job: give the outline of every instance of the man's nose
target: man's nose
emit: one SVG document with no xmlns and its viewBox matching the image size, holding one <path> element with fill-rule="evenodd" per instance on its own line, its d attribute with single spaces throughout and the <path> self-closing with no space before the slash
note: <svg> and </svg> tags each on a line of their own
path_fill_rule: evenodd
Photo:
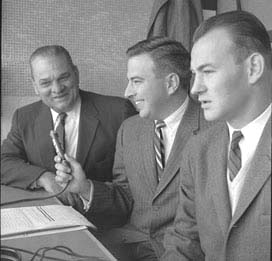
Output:
<svg viewBox="0 0 272 261">
<path fill-rule="evenodd" d="M 57 81 L 53 81 L 52 86 L 52 92 L 58 93 L 62 91 L 63 89 L 63 88 L 62 84 Z"/>
<path fill-rule="evenodd" d="M 129 81 L 125 90 L 124 96 L 126 97 L 124 98 L 128 98 L 128 99 L 133 97 L 135 93 L 131 83 Z"/>
<path fill-rule="evenodd" d="M 206 88 L 203 82 L 203 80 L 201 76 L 199 76 L 195 75 L 193 81 L 191 89 L 191 91 L 190 91 L 192 95 L 197 95 L 202 92 L 206 90 Z"/>
</svg>

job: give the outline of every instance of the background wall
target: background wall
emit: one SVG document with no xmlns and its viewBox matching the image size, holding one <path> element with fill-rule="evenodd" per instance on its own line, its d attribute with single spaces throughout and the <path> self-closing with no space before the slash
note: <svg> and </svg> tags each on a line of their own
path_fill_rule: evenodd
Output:
<svg viewBox="0 0 272 261">
<path fill-rule="evenodd" d="M 1 80 L 1 141 L 5 138 L 10 127 L 11 118 L 15 109 L 38 99 L 35 95 L 29 75 L 28 57 L 38 47 L 49 44 L 57 44 L 62 45 L 68 49 L 73 59 L 74 63 L 78 66 L 80 74 L 80 85 L 82 89 L 89 90 L 102 94 L 122 96 L 127 83 L 126 76 L 126 62 L 125 51 L 129 46 L 146 37 L 148 22 L 154 0 L 32 0 L 2 0 L 2 16 L 1 45 L 2 49 Z M 272 26 L 272 0 L 241 0 L 242 9 L 252 12 L 262 20 L 271 34 Z M 226 9 L 233 7 L 234 0 L 202 0 L 204 19 L 214 15 L 217 6 L 223 3 Z"/>
<path fill-rule="evenodd" d="M 2 44 L 1 111 L 1 140 L 6 137 L 7 132 L 10 128 L 10 120 L 15 109 L 38 99 L 35 95 L 29 75 L 28 57 L 39 46 L 51 44 L 59 44 L 67 48 L 80 72 L 80 85 L 82 89 L 110 95 L 122 96 L 127 83 L 126 76 L 126 61 L 125 52 L 128 47 L 140 40 L 145 38 L 149 18 L 154 0 L 46 0 L 2 0 Z"/>
</svg>

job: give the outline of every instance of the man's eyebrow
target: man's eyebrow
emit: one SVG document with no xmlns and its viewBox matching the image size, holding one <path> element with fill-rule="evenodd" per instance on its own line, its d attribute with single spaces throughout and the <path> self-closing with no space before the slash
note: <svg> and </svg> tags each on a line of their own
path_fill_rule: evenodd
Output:
<svg viewBox="0 0 272 261">
<path fill-rule="evenodd" d="M 60 76 L 68 74 L 72 74 L 68 71 L 61 73 Z"/>
<path fill-rule="evenodd" d="M 133 80 L 138 79 L 142 80 L 145 79 L 139 76 L 134 76 L 130 78 L 127 79 L 129 80 Z"/>
<path fill-rule="evenodd" d="M 50 81 L 50 78 L 42 78 L 44 79 L 40 79 L 39 82 L 42 83 L 40 82 L 45 82 Z"/>
<path fill-rule="evenodd" d="M 206 67 L 212 66 L 212 67 L 214 66 L 210 63 L 205 63 L 207 64 L 203 64 L 199 66 L 195 69 L 192 69 L 191 67 L 191 71 L 197 71 L 195 70 L 200 71 L 202 70 Z"/>
</svg>

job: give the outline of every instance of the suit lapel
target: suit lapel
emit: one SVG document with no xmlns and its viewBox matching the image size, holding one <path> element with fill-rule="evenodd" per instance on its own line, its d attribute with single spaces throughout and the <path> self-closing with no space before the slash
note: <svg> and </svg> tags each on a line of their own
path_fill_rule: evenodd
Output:
<svg viewBox="0 0 272 261">
<path fill-rule="evenodd" d="M 231 223 L 231 227 L 237 221 L 246 210 L 251 202 L 252 202 L 264 184 L 271 174 L 271 117 L 266 125 L 257 148 L 253 159 L 245 180 L 239 201 Z"/>
<path fill-rule="evenodd" d="M 148 185 L 152 191 L 154 193 L 157 186 L 157 181 L 156 177 L 157 173 L 155 159 L 153 143 L 154 133 L 154 121 L 144 120 L 144 123 L 140 131 L 140 140 L 138 149 L 138 153 L 142 156 L 142 160 L 144 164 L 145 171 L 141 171 L 139 172 L 143 175 L 142 178 L 147 181 Z"/>
<path fill-rule="evenodd" d="M 227 127 L 224 123 L 224 127 L 215 134 L 213 138 L 216 142 L 213 143 L 211 150 L 207 152 L 208 158 L 207 160 L 208 164 L 208 168 L 206 171 L 211 174 L 208 177 L 212 189 L 212 196 L 217 214 L 219 223 L 224 235 L 227 231 L 230 223 L 231 217 L 231 213 L 229 197 L 226 174 L 227 172 L 227 160 L 228 150 L 229 136 Z"/>
<path fill-rule="evenodd" d="M 53 124 L 52 117 L 50 110 L 46 105 L 42 104 L 41 107 L 41 111 L 35 122 L 35 128 L 34 132 L 36 136 L 37 137 L 35 142 L 37 142 L 40 154 L 41 161 L 43 162 L 43 165 L 52 170 L 54 170 L 55 169 L 54 164 L 54 157 L 56 154 L 50 135 L 50 130 L 54 129 L 53 128 Z"/>
<path fill-rule="evenodd" d="M 77 154 L 76 158 L 83 167 L 85 162 L 85 161 L 89 151 L 94 139 L 97 127 L 98 127 L 99 120 L 97 118 L 97 111 L 95 107 L 91 101 L 86 99 L 82 93 L 81 94 L 81 102 L 82 100 L 81 108 L 79 126 L 78 143 L 77 150 Z"/>
<path fill-rule="evenodd" d="M 162 177 L 157 187 L 156 193 L 155 197 L 159 195 L 167 185 L 168 185 L 178 172 L 182 156 L 182 151 L 191 135 L 192 135 L 194 131 L 198 129 L 199 125 L 198 118 L 199 120 L 199 107 L 195 103 L 190 101 L 187 108 L 185 113 L 179 125 L 169 157 Z"/>
</svg>

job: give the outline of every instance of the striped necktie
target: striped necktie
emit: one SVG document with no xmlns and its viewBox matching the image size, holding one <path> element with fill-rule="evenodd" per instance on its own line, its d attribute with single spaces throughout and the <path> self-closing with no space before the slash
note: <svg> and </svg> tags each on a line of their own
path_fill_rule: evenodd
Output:
<svg viewBox="0 0 272 261">
<path fill-rule="evenodd" d="M 60 144 L 61 145 L 64 152 L 65 152 L 65 120 L 67 116 L 68 115 L 64 112 L 63 112 L 59 113 L 59 114 L 57 118 L 57 125 L 55 129 L 55 131 L 57 134 Z"/>
<path fill-rule="evenodd" d="M 157 120 L 155 124 L 154 146 L 155 152 L 155 156 L 157 168 L 157 176 L 158 182 L 160 181 L 165 165 L 165 153 L 163 137 L 162 132 L 162 128 L 166 126 L 165 122 L 160 120 Z"/>
<path fill-rule="evenodd" d="M 239 143 L 243 135 L 241 131 L 234 131 L 232 135 L 232 139 L 230 149 L 228 162 L 229 176 L 231 181 L 235 178 L 241 167 L 241 151 L 239 145 Z"/>
</svg>

